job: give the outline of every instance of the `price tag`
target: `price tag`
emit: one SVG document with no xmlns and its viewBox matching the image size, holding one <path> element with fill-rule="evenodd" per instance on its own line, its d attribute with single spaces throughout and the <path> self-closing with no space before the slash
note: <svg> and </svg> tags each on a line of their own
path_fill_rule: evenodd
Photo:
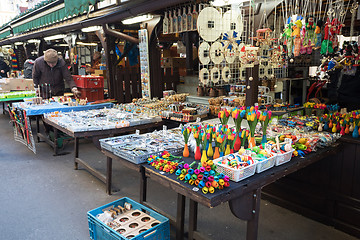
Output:
<svg viewBox="0 0 360 240">
<path fill-rule="evenodd" d="M 254 106 L 258 106 L 258 103 L 254 103 Z"/>
<path fill-rule="evenodd" d="M 136 131 L 136 135 L 140 135 L 140 130 L 137 129 Z"/>
<path fill-rule="evenodd" d="M 159 173 L 163 175 L 164 174 L 166 173 L 162 171 L 160 172 Z"/>
<path fill-rule="evenodd" d="M 199 191 L 199 188 L 195 187 L 191 189 L 196 192 Z"/>
<path fill-rule="evenodd" d="M 288 138 L 284 138 L 286 139 L 284 140 L 286 144 L 292 144 L 292 139 Z"/>
<path fill-rule="evenodd" d="M 245 155 L 246 155 L 250 156 L 251 154 L 251 150 L 247 150 L 249 149 L 245 150 Z"/>
<path fill-rule="evenodd" d="M 167 126 L 165 125 L 163 125 L 163 131 L 167 131 Z"/>
<path fill-rule="evenodd" d="M 201 118 L 199 117 L 197 117 L 196 122 L 196 123 L 200 123 L 201 122 Z"/>
</svg>

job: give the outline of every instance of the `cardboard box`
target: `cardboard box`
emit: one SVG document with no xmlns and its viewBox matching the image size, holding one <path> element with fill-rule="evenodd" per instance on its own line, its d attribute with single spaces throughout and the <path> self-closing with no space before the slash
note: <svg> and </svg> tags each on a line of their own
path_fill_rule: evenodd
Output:
<svg viewBox="0 0 360 240">
<path fill-rule="evenodd" d="M 94 75 L 102 76 L 105 77 L 106 75 L 106 70 L 101 70 L 95 69 L 94 72 L 95 70 Z"/>
<path fill-rule="evenodd" d="M 0 83 L 0 91 L 5 92 L 19 90 L 17 91 L 24 90 L 34 90 L 34 86 L 33 81 L 32 79 L 18 78 L 6 78 L 1 80 L 5 80 L 1 82 Z"/>
</svg>

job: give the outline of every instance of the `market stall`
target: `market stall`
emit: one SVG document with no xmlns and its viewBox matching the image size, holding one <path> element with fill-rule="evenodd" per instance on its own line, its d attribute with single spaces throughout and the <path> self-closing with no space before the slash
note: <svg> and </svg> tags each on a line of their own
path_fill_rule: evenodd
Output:
<svg viewBox="0 0 360 240">
<path fill-rule="evenodd" d="M 51 143 L 54 149 L 55 156 L 58 154 L 57 140 L 58 138 L 58 132 L 62 132 L 73 138 L 74 138 L 74 161 L 76 171 L 80 162 L 86 169 L 97 177 L 107 185 L 107 192 L 111 192 L 111 175 L 112 167 L 111 160 L 107 159 L 107 172 L 105 176 L 101 173 L 90 166 L 85 161 L 79 157 L 79 139 L 83 137 L 102 137 L 113 136 L 126 133 L 133 132 L 136 130 L 146 130 L 155 128 L 161 125 L 161 117 L 144 114 L 134 114 L 126 113 L 114 108 L 106 109 L 105 109 L 63 113 L 55 112 L 44 115 L 43 121 L 54 128 L 54 141 Z"/>
<path fill-rule="evenodd" d="M 33 138 L 31 126 L 31 119 L 35 118 L 36 124 L 36 128 L 34 132 L 36 133 L 37 142 L 44 141 L 54 148 L 55 155 L 58 153 L 59 146 L 52 141 L 49 137 L 40 132 L 40 119 L 42 119 L 43 114 L 55 111 L 65 112 L 72 111 L 79 111 L 93 109 L 110 108 L 114 105 L 112 103 L 90 104 L 80 105 L 76 102 L 73 103 L 68 101 L 60 102 L 50 102 L 44 103 L 38 98 L 33 97 L 27 99 L 27 101 L 21 102 L 13 103 L 11 107 L 9 106 L 9 110 L 12 114 L 10 116 L 12 120 L 16 122 L 15 119 L 22 119 L 27 122 L 26 124 L 30 134 L 29 138 L 32 141 L 23 141 L 26 137 L 20 137 L 17 133 L 17 131 L 14 132 L 15 139 L 18 139 L 26 145 L 35 153 L 36 151 L 36 147 L 34 143 Z"/>
<path fill-rule="evenodd" d="M 139 172 L 141 184 L 140 202 L 155 207 L 147 201 L 147 178 L 151 179 L 178 193 L 176 224 L 178 239 L 184 239 L 185 198 L 190 198 L 189 239 L 198 238 L 197 225 L 198 203 L 211 208 L 227 201 L 234 216 L 247 221 L 247 239 L 257 239 L 261 191 L 264 186 L 276 190 L 274 195 L 267 193 L 269 197 L 281 202 L 293 199 L 286 191 L 293 183 L 291 174 L 305 171 L 338 153 L 332 163 L 346 170 L 336 175 L 343 182 L 336 184 L 338 191 L 323 191 L 322 197 L 330 210 L 324 210 L 328 222 L 359 237 L 358 215 L 360 194 L 357 188 L 359 180 L 352 168 L 359 169 L 357 161 L 358 142 L 344 135 L 351 135 L 356 140 L 359 136 L 360 113 L 359 83 L 359 22 L 356 18 L 358 1 L 323 1 L 238 2 L 217 0 L 191 2 L 183 1 L 137 1 L 99 18 L 89 10 L 88 19 L 67 26 L 64 22 L 58 29 L 69 31 L 65 38 L 69 49 L 57 48 L 65 52 L 75 74 L 91 62 L 90 57 L 95 48 L 101 52 L 101 74 L 106 76 L 110 96 L 120 104 L 111 109 L 88 110 L 88 106 L 64 107 L 54 103 L 41 106 L 27 106 L 25 102 L 13 105 L 27 113 L 24 117 L 12 115 L 13 122 L 19 122 L 14 131 L 29 144 L 28 123 L 21 122 L 29 116 L 44 115 L 44 122 L 54 128 L 54 141 L 50 143 L 58 155 L 58 133 L 62 132 L 74 138 L 74 161 L 76 170 L 79 163 L 105 183 L 107 193 L 111 194 L 112 160 L 120 161 L 124 166 Z M 100 141 L 103 153 L 107 156 L 107 169 L 105 175 L 94 169 L 79 157 L 79 141 L 80 137 L 111 137 Z M 103 97 L 103 77 L 82 76 L 82 72 L 74 77 L 84 93 Z M 161 131 L 144 135 L 136 134 L 117 137 L 112 136 L 144 129 L 148 130 L 161 125 L 161 118 L 174 125 L 182 122 L 181 133 L 165 128 Z M 98 25 L 97 33 L 87 34 L 88 42 L 79 42 L 71 31 L 91 25 Z M 300 183 L 294 185 L 306 193 L 298 199 L 308 199 L 310 195 L 304 186 L 308 179 L 300 179 Z M 221 123 L 207 124 L 202 122 L 209 114 Z M 146 12 L 142 21 L 125 18 Z M 42 33 L 33 32 L 19 38 L 42 37 Z M 270 184 L 277 181 L 274 186 L 287 179 L 291 180 L 277 189 Z M 59 30 L 51 27 L 43 32 L 52 34 Z M 16 35 L 0 42 L 15 42 Z M 309 178 L 313 184 L 317 176 L 315 171 Z M 119 226 L 104 225 L 110 232 Z M 333 211 L 345 210 L 344 216 Z M 94 46 L 89 50 L 78 45 Z M 346 194 L 339 191 L 345 184 Z M 310 208 L 316 213 L 316 202 Z M 44 50 L 43 39 L 38 49 Z M 202 101 L 189 103 L 190 98 Z M 37 117 L 37 132 L 39 137 L 39 122 Z M 329 197 L 335 193 L 340 199 Z M 277 199 L 276 192 L 284 199 Z M 179 156 L 182 147 L 183 159 Z M 327 189 L 334 185 L 326 185 Z"/>
</svg>

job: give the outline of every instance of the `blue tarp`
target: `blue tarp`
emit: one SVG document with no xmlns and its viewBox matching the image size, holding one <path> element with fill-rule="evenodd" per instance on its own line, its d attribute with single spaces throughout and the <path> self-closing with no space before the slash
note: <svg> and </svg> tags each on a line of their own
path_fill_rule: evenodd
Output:
<svg viewBox="0 0 360 240">
<path fill-rule="evenodd" d="M 49 104 L 39 105 L 32 105 L 24 103 L 18 103 L 13 103 L 13 107 L 15 107 L 26 111 L 26 116 L 31 116 L 42 115 L 46 113 L 50 113 L 56 111 L 63 112 L 76 111 L 80 111 L 93 109 L 112 108 L 114 104 L 112 103 L 108 103 L 96 104 L 92 105 L 88 104 L 84 106 L 73 106 L 69 107 L 69 106 L 54 102 Z M 24 107 L 24 104 L 26 104 L 26 107 Z"/>
</svg>

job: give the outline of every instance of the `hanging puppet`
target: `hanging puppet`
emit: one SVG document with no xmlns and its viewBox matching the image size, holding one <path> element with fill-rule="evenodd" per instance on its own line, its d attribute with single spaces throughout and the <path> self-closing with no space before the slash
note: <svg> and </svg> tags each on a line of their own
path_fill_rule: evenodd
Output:
<svg viewBox="0 0 360 240">
<path fill-rule="evenodd" d="M 302 23 L 300 19 L 298 19 L 295 23 L 293 27 L 293 31 L 291 36 L 294 38 L 294 50 L 293 52 L 295 57 L 299 56 L 300 52 L 301 43 L 301 39 L 300 32 L 302 27 Z"/>
<path fill-rule="evenodd" d="M 283 32 L 282 37 L 284 40 L 284 45 L 286 45 L 287 49 L 287 53 L 290 58 L 292 54 L 293 43 L 292 32 L 293 21 L 292 23 L 291 17 L 289 17 L 287 21 L 287 24 L 284 30 L 283 29 L 284 33 Z"/>
<path fill-rule="evenodd" d="M 324 39 L 321 44 L 321 49 L 320 54 L 325 55 L 331 54 L 334 52 L 333 47 L 333 43 L 331 40 L 331 34 L 334 33 L 334 29 L 331 24 L 329 18 L 325 24 L 324 31 Z"/>
<path fill-rule="evenodd" d="M 306 32 L 305 37 L 305 41 L 304 39 L 305 44 L 315 45 L 315 29 L 316 27 L 314 22 L 314 18 L 313 16 L 309 16 L 305 25 Z"/>
<path fill-rule="evenodd" d="M 316 34 L 315 48 L 313 49 L 319 49 L 321 46 L 322 39 L 321 28 L 323 25 L 323 21 L 320 19 L 319 19 L 316 24 L 315 31 L 314 33 Z"/>
</svg>

